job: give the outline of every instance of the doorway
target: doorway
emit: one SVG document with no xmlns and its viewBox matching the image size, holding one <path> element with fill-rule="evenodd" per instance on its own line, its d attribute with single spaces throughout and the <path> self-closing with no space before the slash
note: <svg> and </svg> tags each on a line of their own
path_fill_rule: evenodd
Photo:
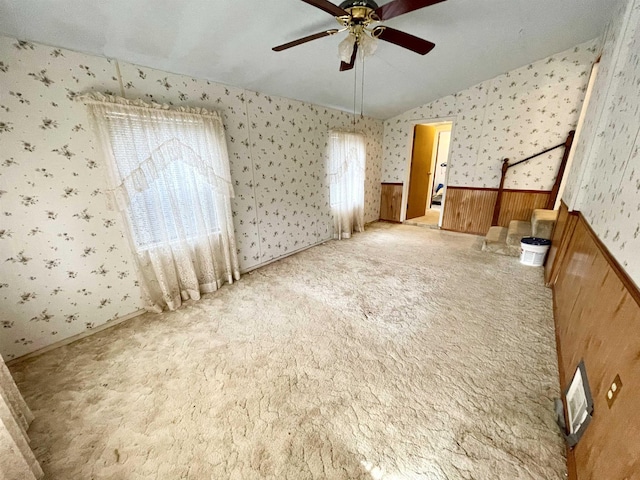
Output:
<svg viewBox="0 0 640 480">
<path fill-rule="evenodd" d="M 431 123 L 418 124 L 414 126 L 406 213 L 405 218 L 407 223 L 423 226 L 439 226 L 444 205 L 444 195 L 452 126 L 452 122 L 437 122 Z"/>
</svg>

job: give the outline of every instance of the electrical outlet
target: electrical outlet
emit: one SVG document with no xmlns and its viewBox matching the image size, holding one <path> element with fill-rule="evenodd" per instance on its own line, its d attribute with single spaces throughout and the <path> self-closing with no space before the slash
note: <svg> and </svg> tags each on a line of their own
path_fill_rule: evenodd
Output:
<svg viewBox="0 0 640 480">
<path fill-rule="evenodd" d="M 608 407 L 611 408 L 619 393 L 622 386 L 622 383 L 619 374 L 617 374 L 608 391 L 607 392 L 606 396 Z"/>
</svg>

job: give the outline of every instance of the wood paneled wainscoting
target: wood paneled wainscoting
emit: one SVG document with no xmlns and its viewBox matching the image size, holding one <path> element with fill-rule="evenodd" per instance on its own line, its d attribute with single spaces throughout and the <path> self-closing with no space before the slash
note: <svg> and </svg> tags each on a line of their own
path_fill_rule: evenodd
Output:
<svg viewBox="0 0 640 480">
<path fill-rule="evenodd" d="M 380 220 L 396 222 L 400 223 L 403 189 L 403 183 L 381 183 L 381 190 L 380 213 Z"/>
<path fill-rule="evenodd" d="M 563 233 L 553 236 L 557 248 L 556 253 L 557 275 L 552 278 L 560 379 L 562 392 L 570 382 L 580 360 L 584 360 L 594 402 L 593 418 L 584 435 L 575 448 L 568 453 L 569 478 L 580 480 L 587 479 L 640 479 L 640 291 L 604 246 L 583 216 L 577 213 L 569 214 L 565 204 L 561 210 L 556 230 Z M 612 405 L 608 405 L 607 394 L 615 376 L 619 375 L 622 384 Z"/>
<path fill-rule="evenodd" d="M 557 220 L 552 235 L 552 244 L 549 250 L 544 267 L 544 275 L 546 286 L 552 286 L 557 276 L 560 265 L 561 266 L 568 247 L 568 243 L 571 239 L 578 217 L 578 212 L 570 212 L 566 204 L 561 201 Z"/>
<path fill-rule="evenodd" d="M 442 229 L 481 235 L 485 235 L 491 226 L 494 208 L 498 193 L 498 189 L 449 186 L 446 191 Z M 549 191 L 519 190 L 505 189 L 503 193 L 502 206 L 498 222 L 500 226 L 508 227 L 510 220 L 529 220 L 534 209 L 545 208 L 551 192 Z"/>
</svg>

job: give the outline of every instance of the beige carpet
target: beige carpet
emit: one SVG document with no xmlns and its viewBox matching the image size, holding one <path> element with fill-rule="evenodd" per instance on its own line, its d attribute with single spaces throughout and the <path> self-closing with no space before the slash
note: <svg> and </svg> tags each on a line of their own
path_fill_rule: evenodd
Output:
<svg viewBox="0 0 640 480">
<path fill-rule="evenodd" d="M 405 222 L 407 224 L 421 226 L 437 226 L 439 222 L 440 216 L 440 210 L 434 209 L 427 209 L 424 216 L 416 217 L 411 219 L 407 219 Z"/>
<path fill-rule="evenodd" d="M 467 479 L 563 479 L 565 468 L 563 444 L 554 424 L 552 399 L 558 390 L 550 291 L 543 286 L 541 269 L 520 266 L 517 259 L 479 252 L 477 237 L 401 225 L 375 224 L 363 233 L 341 242 L 330 242 L 265 267 L 177 312 L 139 317 L 66 347 L 20 363 L 11 368 L 36 418 L 30 430 L 34 450 L 50 480 L 113 479 Z"/>
</svg>

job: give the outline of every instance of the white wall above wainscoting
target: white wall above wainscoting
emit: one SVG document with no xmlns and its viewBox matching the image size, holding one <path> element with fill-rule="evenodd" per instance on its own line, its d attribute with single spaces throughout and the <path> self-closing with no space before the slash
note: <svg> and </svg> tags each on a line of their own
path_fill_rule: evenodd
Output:
<svg viewBox="0 0 640 480">
<path fill-rule="evenodd" d="M 517 161 L 565 141 L 570 130 L 575 129 L 593 63 L 599 51 L 597 40 L 593 40 L 570 49 L 488 80 L 462 91 L 408 111 L 385 121 L 383 170 L 382 177 L 384 182 L 399 182 L 405 179 L 413 124 L 446 118 L 454 121 L 448 180 L 449 185 L 482 188 L 497 188 L 500 181 L 502 161 L 506 158 Z M 510 170 L 506 179 L 505 188 L 529 190 L 551 190 L 562 155 L 561 148 Z"/>
</svg>

